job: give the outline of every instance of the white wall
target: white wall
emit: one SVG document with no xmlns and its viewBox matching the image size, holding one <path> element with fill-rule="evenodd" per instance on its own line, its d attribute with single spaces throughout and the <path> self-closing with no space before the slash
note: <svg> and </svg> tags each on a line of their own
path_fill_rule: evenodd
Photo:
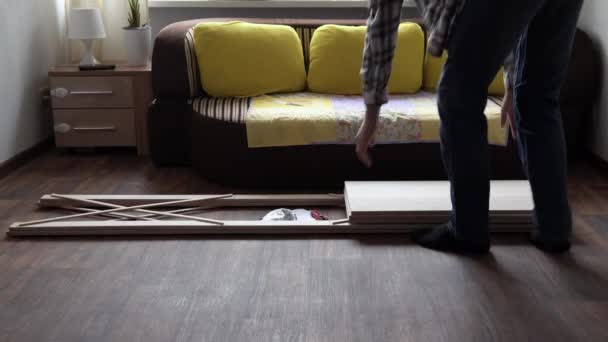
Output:
<svg viewBox="0 0 608 342">
<path fill-rule="evenodd" d="M 43 140 L 51 134 L 51 122 L 49 113 L 45 111 L 41 101 L 40 88 L 47 85 L 47 71 L 50 66 L 64 62 L 66 53 L 64 36 L 65 26 L 65 9 L 63 0 L 0 0 L 0 163 Z"/>
<path fill-rule="evenodd" d="M 128 22 L 127 17 L 128 7 L 127 0 L 103 0 L 103 15 L 107 38 L 102 41 L 102 48 L 103 52 L 101 58 L 106 61 L 122 61 L 126 60 L 126 52 L 124 47 L 123 32 L 123 27 L 127 26 Z M 140 0 L 140 4 L 144 2 Z"/>
<path fill-rule="evenodd" d="M 603 73 L 602 76 L 602 87 L 599 100 L 595 109 L 592 126 L 593 130 L 590 140 L 590 146 L 593 152 L 608 162 L 608 64 L 608 21 L 606 15 L 608 12 L 608 0 L 585 0 L 579 22 L 579 26 L 589 34 L 593 40 L 595 45 L 601 56 Z"/>
</svg>

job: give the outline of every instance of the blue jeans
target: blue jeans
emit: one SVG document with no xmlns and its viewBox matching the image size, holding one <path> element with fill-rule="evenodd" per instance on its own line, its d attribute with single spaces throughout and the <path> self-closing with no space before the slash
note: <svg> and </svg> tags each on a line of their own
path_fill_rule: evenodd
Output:
<svg viewBox="0 0 608 342">
<path fill-rule="evenodd" d="M 467 0 L 465 7 L 456 20 L 448 47 L 448 56 L 440 82 L 438 106 L 441 119 L 441 143 L 444 165 L 451 184 L 452 212 L 451 225 L 457 238 L 480 244 L 488 243 L 489 166 L 486 118 L 484 114 L 487 98 L 487 89 L 505 59 L 511 51 L 515 50 L 515 95 L 515 124 L 518 131 L 519 154 L 531 184 L 535 205 L 535 217 L 540 238 L 548 242 L 568 242 L 573 228 L 567 193 L 566 149 L 559 105 L 560 88 L 566 73 L 582 0 Z"/>
</svg>

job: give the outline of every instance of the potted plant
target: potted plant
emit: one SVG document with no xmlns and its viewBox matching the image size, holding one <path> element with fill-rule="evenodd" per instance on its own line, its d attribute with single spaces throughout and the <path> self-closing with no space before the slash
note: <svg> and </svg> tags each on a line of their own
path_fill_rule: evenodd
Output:
<svg viewBox="0 0 608 342">
<path fill-rule="evenodd" d="M 124 28 L 124 39 L 127 52 L 128 64 L 132 66 L 140 66 L 147 65 L 150 59 L 152 42 L 151 37 L 151 27 L 146 23 L 142 23 L 140 0 L 128 0 L 129 11 L 128 14 L 128 26 Z"/>
</svg>

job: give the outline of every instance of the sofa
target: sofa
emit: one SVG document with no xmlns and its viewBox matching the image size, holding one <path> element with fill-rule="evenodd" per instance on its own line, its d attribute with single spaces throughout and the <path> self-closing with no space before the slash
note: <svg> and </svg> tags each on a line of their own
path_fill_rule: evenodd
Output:
<svg viewBox="0 0 608 342">
<path fill-rule="evenodd" d="M 353 144 L 320 144 L 255 148 L 248 148 L 246 126 L 241 118 L 246 114 L 249 103 L 241 98 L 223 99 L 221 103 L 216 103 L 206 95 L 202 89 L 196 67 L 196 55 L 192 46 L 193 27 L 202 22 L 215 22 L 239 20 L 254 23 L 289 25 L 295 29 L 302 41 L 305 61 L 308 53 L 307 45 L 315 29 L 324 24 L 353 25 L 365 25 L 364 20 L 222 18 L 212 18 L 179 22 L 166 26 L 156 37 L 152 60 L 152 75 L 155 100 L 149 108 L 148 123 L 151 157 L 157 165 L 190 165 L 202 176 L 216 183 L 253 187 L 262 186 L 282 187 L 339 186 L 346 180 L 367 180 L 384 179 L 407 180 L 426 180 L 445 179 L 438 143 L 412 143 L 377 145 L 373 149 L 374 166 L 368 169 L 362 166 L 355 156 Z M 578 30 L 567 78 L 562 89 L 561 106 L 570 160 L 575 160 L 583 143 L 585 126 L 598 86 L 598 58 L 587 35 Z M 524 177 L 513 140 L 505 146 L 490 145 L 492 179 L 519 179 Z M 218 114 L 216 106 L 231 107 L 231 112 Z"/>
</svg>

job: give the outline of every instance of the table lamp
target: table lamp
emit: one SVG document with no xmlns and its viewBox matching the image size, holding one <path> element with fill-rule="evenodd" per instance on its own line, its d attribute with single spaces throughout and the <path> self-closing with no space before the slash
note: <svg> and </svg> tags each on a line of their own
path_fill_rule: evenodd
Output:
<svg viewBox="0 0 608 342">
<path fill-rule="evenodd" d="M 70 21 L 68 37 L 70 39 L 77 39 L 81 40 L 84 46 L 84 54 L 80 63 L 80 67 L 91 67 L 100 64 L 94 56 L 93 53 L 93 44 L 95 39 L 101 39 L 106 37 L 106 35 L 100 11 L 98 8 L 72 8 L 70 14 Z"/>
</svg>

